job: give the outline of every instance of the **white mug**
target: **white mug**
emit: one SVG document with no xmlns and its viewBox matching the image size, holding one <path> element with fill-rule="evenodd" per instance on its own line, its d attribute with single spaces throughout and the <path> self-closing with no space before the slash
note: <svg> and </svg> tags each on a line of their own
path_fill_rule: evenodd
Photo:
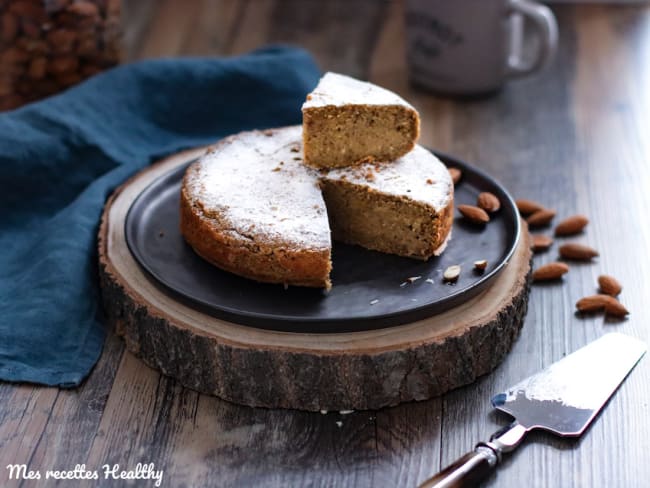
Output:
<svg viewBox="0 0 650 488">
<path fill-rule="evenodd" d="M 498 90 L 509 78 L 527 75 L 538 71 L 550 62 L 557 48 L 557 23 L 551 11 L 547 7 L 529 0 L 407 0 L 406 7 L 407 54 L 410 80 L 416 85 L 440 93 L 456 95 L 480 95 Z M 539 39 L 537 53 L 530 59 L 524 59 L 522 53 L 524 19 L 532 27 Z"/>
</svg>

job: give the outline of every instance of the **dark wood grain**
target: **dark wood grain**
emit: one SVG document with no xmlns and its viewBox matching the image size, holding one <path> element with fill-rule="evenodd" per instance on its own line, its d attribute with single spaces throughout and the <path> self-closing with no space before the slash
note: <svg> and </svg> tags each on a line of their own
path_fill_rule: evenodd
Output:
<svg viewBox="0 0 650 488">
<path fill-rule="evenodd" d="M 239 53 L 268 41 L 288 40 L 311 48 L 322 67 L 369 78 L 400 93 L 415 104 L 423 118 L 422 142 L 483 166 L 506 184 L 515 196 L 536 199 L 556 209 L 560 218 L 580 211 L 592 219 L 580 241 L 596 247 L 602 255 L 594 264 L 574 265 L 562 284 L 534 287 L 525 328 L 507 359 L 495 372 L 470 385 L 433 400 L 371 412 L 317 414 L 240 407 L 187 390 L 161 376 L 124 351 L 120 340 L 110 335 L 101 360 L 84 385 L 73 391 L 0 384 L 0 459 L 5 462 L 29 462 L 32 469 L 69 468 L 84 462 L 94 467 L 114 461 L 129 466 L 141 461 L 152 462 L 166 471 L 163 486 L 414 486 L 464 453 L 508 421 L 490 411 L 489 396 L 607 332 L 617 330 L 650 342 L 650 313 L 647 305 L 650 238 L 647 215 L 650 205 L 650 7 L 561 6 L 554 9 L 560 21 L 561 47 L 557 59 L 545 74 L 511 83 L 495 97 L 476 101 L 445 100 L 409 88 L 406 76 L 400 2 L 336 2 L 315 14 L 283 0 L 199 1 L 187 8 L 184 0 L 152 2 L 128 2 L 127 34 L 129 59 L 166 55 Z M 532 435 L 504 464 L 486 486 L 515 487 L 644 487 L 649 481 L 650 358 L 643 359 L 581 441 L 567 441 L 543 434 Z M 622 322 L 604 320 L 602 316 L 578 317 L 573 312 L 576 299 L 595 291 L 598 274 L 611 273 L 624 284 L 621 300 L 632 313 Z M 556 258 L 557 246 L 536 258 L 538 265 Z M 0 486 L 17 486 L 7 481 L 4 466 L 0 465 Z M 353 4 L 354 15 L 345 15 L 345 4 Z M 299 6 L 323 3 L 307 0 Z"/>
</svg>

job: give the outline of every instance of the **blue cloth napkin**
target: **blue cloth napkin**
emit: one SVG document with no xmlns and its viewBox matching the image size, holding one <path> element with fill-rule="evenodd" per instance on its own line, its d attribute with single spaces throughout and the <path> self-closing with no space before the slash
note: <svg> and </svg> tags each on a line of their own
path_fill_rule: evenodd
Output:
<svg viewBox="0 0 650 488">
<path fill-rule="evenodd" d="M 97 76 L 62 94 L 0 116 L 0 379 L 72 387 L 78 385 L 90 371 L 100 355 L 105 335 L 97 282 L 96 232 L 104 202 L 114 188 L 135 172 L 159 158 L 184 148 L 211 143 L 223 136 L 243 130 L 301 123 L 301 102 L 318 81 L 319 71 L 311 57 L 303 50 L 277 46 L 234 58 L 191 58 L 146 61 L 120 67 Z"/>
</svg>

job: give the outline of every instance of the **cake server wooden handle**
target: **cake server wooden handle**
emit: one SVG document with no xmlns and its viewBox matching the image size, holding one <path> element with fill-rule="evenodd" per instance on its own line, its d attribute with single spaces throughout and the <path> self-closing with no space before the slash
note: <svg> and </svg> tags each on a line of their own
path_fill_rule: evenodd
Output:
<svg viewBox="0 0 650 488">
<path fill-rule="evenodd" d="M 419 488 L 454 488 L 475 487 L 495 470 L 498 463 L 498 458 L 496 453 L 490 448 L 485 446 L 479 445 L 475 450 L 466 454 L 431 478 L 420 485 Z"/>
<path fill-rule="evenodd" d="M 466 488 L 475 487 L 495 470 L 501 459 L 501 455 L 515 449 L 522 440 L 528 429 L 515 421 L 508 426 L 495 433 L 488 442 L 480 442 L 473 451 L 466 454 L 431 478 L 419 485 L 419 488 Z"/>
</svg>

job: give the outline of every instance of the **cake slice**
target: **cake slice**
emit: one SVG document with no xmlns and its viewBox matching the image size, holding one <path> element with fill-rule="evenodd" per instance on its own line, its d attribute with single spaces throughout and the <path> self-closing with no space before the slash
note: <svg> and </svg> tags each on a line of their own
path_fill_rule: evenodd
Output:
<svg viewBox="0 0 650 488">
<path fill-rule="evenodd" d="M 400 157 L 412 150 L 419 136 L 420 126 L 419 115 L 411 105 L 394 93 L 373 84 L 335 73 L 326 73 L 302 106 L 303 122 L 304 161 L 307 165 L 318 168 L 335 168 L 373 161 L 391 161 Z"/>
<path fill-rule="evenodd" d="M 321 176 L 320 182 L 327 209 L 333 240 L 339 241 L 386 253 L 424 260 L 441 253 L 450 237 L 453 220 L 453 184 L 447 168 L 432 153 L 417 145 L 413 150 L 395 161 L 380 163 L 366 163 L 350 168 L 334 169 Z"/>
</svg>

